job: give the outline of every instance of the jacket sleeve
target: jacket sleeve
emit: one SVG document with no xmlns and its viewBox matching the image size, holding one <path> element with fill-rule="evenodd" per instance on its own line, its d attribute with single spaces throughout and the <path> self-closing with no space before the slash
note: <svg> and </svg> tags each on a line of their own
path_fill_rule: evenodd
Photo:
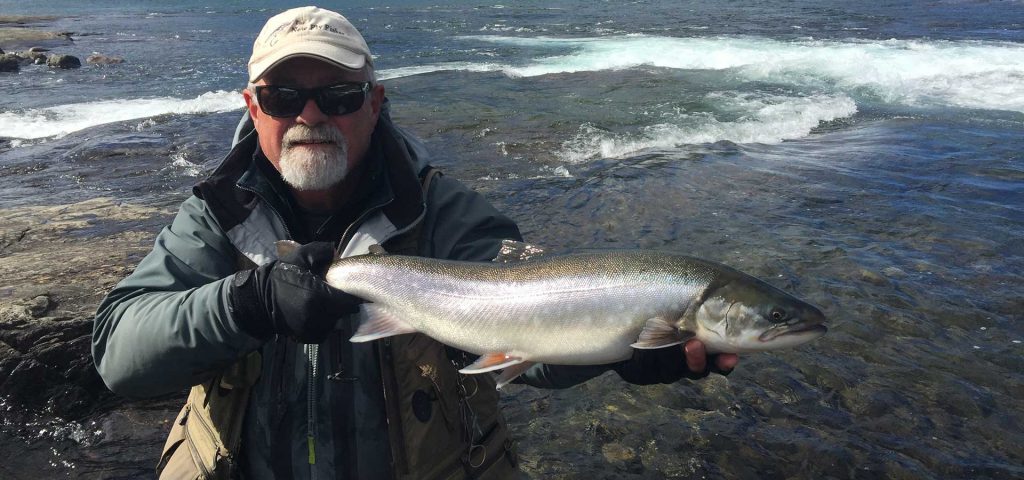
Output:
<svg viewBox="0 0 1024 480">
<path fill-rule="evenodd" d="M 522 241 L 522 237 L 517 226 L 512 220 L 500 213 L 480 194 L 468 188 L 460 182 L 443 175 L 438 175 L 432 182 L 427 203 L 428 209 L 424 220 L 426 257 L 472 261 L 490 261 L 498 254 L 502 240 L 508 239 Z"/>
<path fill-rule="evenodd" d="M 236 253 L 221 229 L 207 212 L 205 203 L 197 197 L 191 197 L 183 203 L 172 223 L 158 234 L 153 249 L 141 262 L 132 274 L 119 283 L 100 304 L 95 319 L 92 344 L 93 358 L 100 376 L 112 391 L 126 396 L 147 397 L 176 391 L 198 383 L 233 363 L 242 355 L 259 347 L 261 342 L 238 329 L 228 310 L 228 289 L 230 280 L 237 267 Z"/>
<path fill-rule="evenodd" d="M 500 213 L 479 194 L 455 180 L 440 175 L 432 186 L 428 203 L 432 207 L 428 211 L 424 227 L 429 232 L 426 256 L 437 258 L 477 261 L 489 261 L 494 259 L 500 249 L 501 241 L 506 239 L 522 241 L 522 236 L 514 222 Z M 515 381 L 542 388 L 567 388 L 584 382 L 609 370 L 611 365 L 571 366 L 536 364 Z"/>
</svg>

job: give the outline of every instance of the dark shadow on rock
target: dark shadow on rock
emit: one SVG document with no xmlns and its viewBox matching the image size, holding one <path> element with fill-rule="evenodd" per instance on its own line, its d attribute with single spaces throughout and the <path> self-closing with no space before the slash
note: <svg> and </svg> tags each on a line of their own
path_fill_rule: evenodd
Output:
<svg viewBox="0 0 1024 480">
<path fill-rule="evenodd" d="M 92 318 L 67 318 L 46 316 L 55 306 L 48 295 L 40 295 L 32 298 L 18 300 L 0 307 L 0 395 L 20 404 L 42 406 L 50 413 L 68 418 L 78 418 L 90 412 L 91 406 L 110 396 L 95 370 L 91 360 L 90 341 L 92 326 Z"/>
</svg>

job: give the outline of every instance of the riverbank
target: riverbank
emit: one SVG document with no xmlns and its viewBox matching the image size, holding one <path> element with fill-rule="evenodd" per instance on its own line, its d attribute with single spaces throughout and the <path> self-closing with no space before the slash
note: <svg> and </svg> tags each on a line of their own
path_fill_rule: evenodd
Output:
<svg viewBox="0 0 1024 480">
<path fill-rule="evenodd" d="M 36 406 L 55 416 L 78 418 L 95 410 L 111 398 L 92 366 L 90 347 L 93 316 L 97 305 L 107 291 L 130 272 L 151 247 L 152 238 L 172 212 L 120 202 L 107 198 L 97 198 L 66 205 L 14 207 L 0 210 L 0 346 L 0 395 L 15 403 Z"/>
<path fill-rule="evenodd" d="M 22 15 L 0 15 L 0 50 L 7 52 L 34 47 L 53 47 L 61 45 L 70 45 L 72 32 L 52 30 L 51 23 L 61 17 L 49 15 L 38 15 L 34 16 Z"/>
</svg>

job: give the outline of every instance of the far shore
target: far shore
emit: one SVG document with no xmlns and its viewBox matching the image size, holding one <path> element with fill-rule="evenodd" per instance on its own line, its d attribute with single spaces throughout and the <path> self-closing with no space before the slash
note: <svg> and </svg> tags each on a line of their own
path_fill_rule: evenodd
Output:
<svg viewBox="0 0 1024 480">
<path fill-rule="evenodd" d="M 11 15 L 0 15 L 0 49 L 6 52 L 38 46 L 47 47 L 69 44 L 71 32 L 67 32 L 47 30 L 48 25 L 61 17 L 45 15 L 33 16 Z"/>
</svg>

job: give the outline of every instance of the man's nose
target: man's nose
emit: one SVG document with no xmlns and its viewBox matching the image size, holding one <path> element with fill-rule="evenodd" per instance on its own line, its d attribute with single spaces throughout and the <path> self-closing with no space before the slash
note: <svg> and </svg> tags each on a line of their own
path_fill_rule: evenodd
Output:
<svg viewBox="0 0 1024 480">
<path fill-rule="evenodd" d="M 297 122 L 312 126 L 329 121 L 329 116 L 322 112 L 313 98 L 307 99 L 307 100 L 302 111 L 296 119 Z"/>
</svg>

